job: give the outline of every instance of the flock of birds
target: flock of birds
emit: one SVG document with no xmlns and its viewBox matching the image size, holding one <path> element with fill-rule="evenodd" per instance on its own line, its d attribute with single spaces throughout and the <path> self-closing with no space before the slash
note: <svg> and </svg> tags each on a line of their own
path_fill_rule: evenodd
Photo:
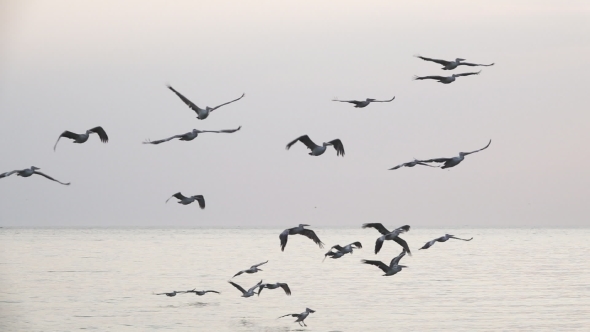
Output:
<svg viewBox="0 0 590 332">
<path fill-rule="evenodd" d="M 362 263 L 378 267 L 388 276 L 395 275 L 407 266 L 398 264 L 406 254 L 411 255 L 410 247 L 399 235 L 409 231 L 410 225 L 401 226 L 391 231 L 379 223 L 365 223 L 361 228 L 375 228 L 381 235 L 375 242 L 375 254 L 379 253 L 385 241 L 394 241 L 402 247 L 401 253 L 392 259 L 388 265 L 380 261 L 362 259 Z M 459 152 L 458 156 L 420 160 L 416 159 L 393 167 L 389 170 L 395 170 L 402 167 L 413 167 L 417 165 L 433 167 L 448 168 L 456 166 L 464 160 L 465 156 L 487 149 L 491 143 L 491 139 L 485 147 L 469 152 Z M 308 135 L 303 135 L 293 140 L 286 145 L 287 151 L 298 142 L 302 143 L 310 150 L 309 155 L 319 156 L 325 153 L 328 146 L 332 146 L 336 151 L 337 156 L 345 156 L 344 145 L 340 139 L 334 139 L 318 145 L 312 141 Z M 77 134 L 67 130 L 60 134 L 54 146 L 54 152 L 61 138 L 67 138 L 78 144 L 86 143 L 91 134 L 96 134 L 103 143 L 108 143 L 108 135 L 101 125 L 87 130 L 82 134 Z M 281 251 L 285 250 L 289 235 L 302 235 L 310 239 L 322 249 L 324 245 L 314 231 L 306 228 L 307 224 L 299 224 L 298 226 L 284 230 L 279 236 Z M 242 293 L 242 297 L 248 298 L 255 294 L 259 296 L 264 288 L 271 290 L 281 288 L 287 295 L 291 295 L 291 290 L 288 284 L 279 282 L 272 284 L 261 281 L 247 290 L 233 281 L 227 281 Z M 154 141 L 146 140 L 143 144 L 160 144 L 175 139 L 183 141 L 190 141 L 203 133 L 234 133 L 240 130 L 240 125 L 237 129 L 207 130 L 200 130 L 194 129 L 189 132 Z M 204 120 L 208 118 L 212 112 L 221 107 L 240 100 L 246 95 L 213 107 L 200 108 L 179 92 L 170 86 L 168 86 L 187 106 L 197 114 L 197 119 Z M 338 259 L 362 247 L 361 243 L 357 241 L 344 246 L 334 245 L 324 256 L 324 261 L 328 256 L 332 259 Z M 420 59 L 441 64 L 443 70 L 452 70 L 460 66 L 491 66 L 495 64 L 478 64 L 465 62 L 460 58 L 450 61 L 429 58 L 416 55 Z M 64 185 L 69 185 L 39 171 L 38 167 L 32 166 L 26 169 L 10 171 L 0 174 L 0 179 L 14 174 L 21 177 L 29 177 L 35 174 Z M 414 80 L 421 80 L 432 79 L 444 84 L 449 84 L 455 81 L 457 77 L 479 75 L 479 71 L 456 74 L 449 76 L 415 76 Z M 201 209 L 205 209 L 205 200 L 203 195 L 185 196 L 179 192 L 171 196 L 166 203 L 173 197 L 177 199 L 179 204 L 187 205 L 197 201 Z M 335 99 L 332 101 L 351 103 L 356 108 L 363 108 L 374 102 L 392 102 L 396 97 L 386 100 L 379 100 L 368 98 L 364 101 Z M 214 290 L 205 290 L 199 291 L 193 289 L 185 291 L 175 291 L 155 294 L 171 297 L 181 294 L 193 293 L 198 296 L 202 296 L 208 293 L 221 293 Z M 437 242 L 445 242 L 451 239 L 469 241 L 474 238 L 462 239 L 449 234 L 445 234 L 424 244 L 420 249 L 428 249 Z M 296 322 L 300 325 L 307 326 L 304 321 L 313 310 L 307 307 L 305 312 L 285 315 L 278 318 L 290 316 L 297 318 Z M 244 273 L 251 274 L 263 271 L 259 267 L 267 263 L 266 261 L 237 272 L 232 278 Z"/>
</svg>

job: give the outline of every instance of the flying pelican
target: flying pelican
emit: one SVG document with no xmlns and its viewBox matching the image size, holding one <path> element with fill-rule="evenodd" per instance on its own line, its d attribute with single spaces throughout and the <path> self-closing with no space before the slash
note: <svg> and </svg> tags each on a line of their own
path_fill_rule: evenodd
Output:
<svg viewBox="0 0 590 332">
<path fill-rule="evenodd" d="M 422 77 L 414 76 L 414 80 L 417 80 L 432 79 L 444 84 L 448 84 L 454 82 L 456 79 L 456 77 L 466 76 L 473 75 L 478 75 L 481 71 L 481 70 L 477 72 L 472 72 L 457 74 L 453 74 L 450 76 L 424 76 Z"/>
<path fill-rule="evenodd" d="M 258 291 L 258 295 L 260 295 L 261 291 L 265 288 L 272 289 L 282 288 L 286 294 L 286 295 L 290 296 L 291 295 L 291 291 L 287 283 L 280 283 L 270 284 L 266 283 L 268 284 L 261 284 Z"/>
<path fill-rule="evenodd" d="M 175 197 L 180 200 L 177 202 L 180 204 L 186 205 L 190 204 L 196 200 L 198 203 L 201 209 L 205 209 L 205 201 L 203 195 L 196 195 L 188 197 L 186 197 L 179 192 L 170 197 L 166 202 L 166 203 L 173 197 Z"/>
<path fill-rule="evenodd" d="M 189 290 L 184 292 L 185 293 L 195 293 L 195 295 L 202 296 L 209 292 L 214 293 L 220 294 L 220 292 L 213 290 L 206 290 L 198 291 L 194 289 L 193 290 Z"/>
<path fill-rule="evenodd" d="M 436 163 L 444 163 L 442 167 L 441 168 L 443 169 L 453 167 L 457 165 L 463 161 L 465 156 L 474 153 L 481 151 L 487 148 L 488 148 L 491 143 L 491 138 L 489 142 L 485 147 L 474 151 L 468 152 L 459 152 L 459 155 L 455 157 L 447 158 L 438 158 L 426 160 L 420 160 L 420 162 L 427 163 L 435 162 Z"/>
<path fill-rule="evenodd" d="M 362 228 L 374 228 L 384 235 L 380 237 L 376 240 L 375 247 L 375 255 L 380 251 L 385 240 L 392 240 L 398 243 L 407 253 L 411 255 L 411 253 L 407 242 L 399 237 L 399 234 L 404 233 L 410 230 L 410 225 L 405 225 L 400 227 L 392 231 L 387 230 L 381 223 L 367 223 L 362 225 Z"/>
<path fill-rule="evenodd" d="M 242 96 L 234 100 L 224 103 L 212 108 L 207 106 L 205 109 L 200 108 L 169 85 L 167 87 L 172 91 L 191 109 L 197 113 L 197 119 L 203 120 L 207 118 L 211 112 L 217 109 L 222 106 L 232 103 L 241 99 L 246 95 L 242 93 Z"/>
<path fill-rule="evenodd" d="M 362 248 L 362 244 L 361 243 L 357 241 L 349 244 L 343 247 L 337 244 L 332 247 L 331 247 L 330 251 L 327 252 L 324 259 L 329 256 L 333 259 L 337 259 L 348 253 L 352 254 L 353 253 L 353 249 L 358 249 Z M 331 251 L 335 248 L 336 252 Z"/>
<path fill-rule="evenodd" d="M 104 143 L 108 143 L 108 137 L 102 126 L 98 126 L 88 130 L 83 134 L 77 134 L 66 130 L 59 136 L 54 146 L 54 152 L 61 137 L 65 137 L 74 140 L 74 143 L 84 143 L 88 140 L 91 133 L 97 133 L 100 139 Z"/>
<path fill-rule="evenodd" d="M 402 251 L 398 256 L 392 259 L 389 266 L 388 266 L 384 263 L 380 261 L 372 260 L 361 260 L 363 264 L 368 264 L 376 266 L 380 268 L 385 274 L 382 276 L 391 276 L 401 271 L 403 267 L 404 268 L 407 268 L 407 266 L 401 265 L 398 264 L 401 258 L 405 255 L 406 251 Z"/>
<path fill-rule="evenodd" d="M 236 129 L 223 130 L 213 131 L 206 131 L 208 130 L 203 131 L 195 129 L 194 129 L 190 132 L 184 133 L 186 134 L 175 135 L 171 137 L 164 139 L 153 141 L 147 140 L 142 143 L 145 144 L 158 144 L 172 140 L 172 139 L 179 138 L 180 141 L 190 141 L 194 139 L 201 133 L 233 133 L 241 129 L 241 126 Z"/>
<path fill-rule="evenodd" d="M 364 101 L 350 100 L 341 100 L 333 99 L 332 101 L 344 102 L 351 103 L 355 105 L 354 107 L 357 108 L 363 108 L 369 105 L 370 103 L 375 102 L 390 102 L 394 100 L 395 96 L 392 99 L 388 100 L 375 100 L 377 99 L 368 98 Z"/>
<path fill-rule="evenodd" d="M 260 269 L 257 267 L 267 263 L 268 261 L 267 259 L 267 261 L 251 266 L 249 269 L 243 270 L 235 274 L 232 278 L 242 274 L 242 273 L 246 273 L 250 274 L 255 273 L 259 271 L 264 271 Z"/>
<path fill-rule="evenodd" d="M 316 145 L 307 135 L 303 135 L 292 141 L 285 146 L 288 151 L 292 145 L 299 141 L 306 145 L 311 151 L 308 155 L 317 156 L 322 155 L 326 150 L 327 146 L 330 145 L 334 147 L 337 152 L 337 156 L 344 156 L 345 152 L 342 143 L 340 139 L 335 139 L 328 142 L 324 142 L 322 146 Z"/>
<path fill-rule="evenodd" d="M 456 239 L 466 241 L 470 241 L 474 238 L 473 237 L 469 239 L 464 239 L 458 238 L 454 236 L 449 234 L 445 234 L 445 235 L 435 239 L 428 242 L 421 248 L 419 249 L 427 249 L 429 248 L 437 242 L 445 242 L 450 239 Z"/>
<path fill-rule="evenodd" d="M 315 311 L 309 308 L 306 308 L 306 311 L 302 313 L 298 314 L 289 314 L 278 317 L 277 319 L 288 316 L 297 317 L 297 320 L 294 322 L 298 322 L 301 327 L 302 322 L 303 324 L 303 326 L 307 326 L 304 321 L 310 313 L 314 313 Z"/>
<path fill-rule="evenodd" d="M 314 241 L 314 243 L 318 244 L 320 248 L 323 248 L 323 244 L 317 236 L 313 230 L 303 228 L 306 226 L 311 226 L 306 224 L 299 224 L 299 226 L 292 228 L 284 230 L 279 236 L 280 240 L 281 249 L 283 252 L 287 243 L 289 235 L 293 235 L 298 234 L 303 235 Z"/>
<path fill-rule="evenodd" d="M 171 292 L 167 293 L 168 292 L 162 293 L 157 293 L 153 295 L 165 295 L 169 297 L 173 297 L 177 295 L 178 294 L 185 293 L 187 292 L 179 291 L 181 292 L 175 291 Z"/>
<path fill-rule="evenodd" d="M 395 170 L 402 167 L 413 167 L 417 165 L 422 165 L 432 167 L 436 167 L 438 166 L 433 166 L 425 163 L 421 161 L 414 159 L 414 161 L 403 163 L 394 167 L 389 169 L 390 170 Z"/>
<path fill-rule="evenodd" d="M 340 258 L 346 254 L 344 252 L 338 251 L 334 252 L 330 250 L 331 251 L 326 252 L 323 262 L 329 255 L 331 259 L 336 259 Z"/>
<path fill-rule="evenodd" d="M 64 183 L 57 180 L 41 172 L 37 171 L 40 168 L 33 166 L 29 167 L 31 168 L 20 170 L 16 170 L 9 172 L 7 172 L 0 174 L 0 178 L 8 177 L 9 176 L 15 173 L 19 176 L 24 177 L 28 177 L 34 174 L 40 175 L 45 177 L 46 178 L 59 183 L 63 185 L 70 185 L 70 183 Z"/>
<path fill-rule="evenodd" d="M 244 298 L 250 297 L 254 295 L 254 291 L 262 284 L 262 279 L 261 281 L 247 291 L 246 291 L 239 285 L 231 281 L 227 281 L 235 287 L 242 292 L 242 297 L 246 297 Z"/>
<path fill-rule="evenodd" d="M 494 64 L 495 63 L 487 64 L 477 64 L 462 62 L 466 60 L 461 58 L 457 58 L 453 61 L 450 61 L 435 59 L 424 57 L 417 55 L 414 56 L 416 57 L 426 61 L 431 61 L 445 66 L 441 69 L 446 70 L 451 70 L 457 68 L 457 67 L 462 65 L 469 66 L 493 66 Z"/>
</svg>

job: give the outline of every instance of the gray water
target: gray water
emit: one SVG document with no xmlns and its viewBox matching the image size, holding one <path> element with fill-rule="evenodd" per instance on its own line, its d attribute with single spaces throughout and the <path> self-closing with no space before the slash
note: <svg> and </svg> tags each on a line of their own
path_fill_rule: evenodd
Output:
<svg viewBox="0 0 590 332">
<path fill-rule="evenodd" d="M 372 229 L 325 229 L 312 227 L 327 246 L 323 251 L 302 235 L 290 236 L 285 252 L 280 252 L 278 235 L 282 229 L 0 229 L 0 331 L 147 331 L 158 330 L 181 331 L 479 331 L 519 330 L 540 331 L 590 330 L 590 229 L 414 229 L 402 236 L 410 245 L 414 256 L 405 256 L 400 263 L 410 267 L 388 278 L 377 267 L 361 264 L 360 259 L 376 259 L 388 262 L 401 251 L 393 241 L 387 241 L 378 256 L 372 252 L 378 233 Z M 262 279 L 266 282 L 288 282 L 294 295 L 288 297 L 280 290 L 266 290 L 258 297 L 245 298 L 227 282 L 238 271 L 269 259 L 262 272 L 237 276 L 233 280 L 247 289 Z M 363 248 L 339 259 L 322 261 L 324 253 L 334 244 L 344 245 L 354 241 L 362 241 Z M 471 242 L 453 240 L 436 244 L 428 250 L 417 250 L 427 241 L 448 232 L 459 237 L 475 237 Z M 216 289 L 222 294 L 180 294 L 175 297 L 157 296 L 153 293 L 193 289 Z M 307 327 L 299 327 L 292 317 L 277 319 L 280 315 L 303 312 L 308 307 L 317 311 L 306 319 Z"/>
</svg>

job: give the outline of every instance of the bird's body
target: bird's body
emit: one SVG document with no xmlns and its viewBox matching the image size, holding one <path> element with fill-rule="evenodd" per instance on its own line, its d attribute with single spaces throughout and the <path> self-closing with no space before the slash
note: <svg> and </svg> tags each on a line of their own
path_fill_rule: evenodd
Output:
<svg viewBox="0 0 590 332">
<path fill-rule="evenodd" d="M 458 238 L 453 235 L 447 234 L 445 234 L 445 235 L 435 239 L 428 242 L 421 248 L 419 249 L 427 249 L 429 248 L 437 242 L 445 242 L 450 239 L 456 239 L 466 241 L 470 241 L 474 238 L 473 237 L 469 239 L 464 239 Z"/>
<path fill-rule="evenodd" d="M 325 254 L 325 258 L 324 259 L 329 256 L 333 259 L 337 259 L 348 253 L 352 254 L 353 253 L 353 249 L 358 249 L 362 248 L 362 244 L 361 243 L 357 241 L 344 246 L 336 245 L 335 245 Z M 333 252 L 334 248 L 337 252 Z"/>
<path fill-rule="evenodd" d="M 338 138 L 331 141 L 322 143 L 322 146 L 319 146 L 312 141 L 307 134 L 299 137 L 287 144 L 286 149 L 289 150 L 292 145 L 299 141 L 306 145 L 306 147 L 312 151 L 308 154 L 314 156 L 319 156 L 323 154 L 326 150 L 327 146 L 333 146 L 337 152 L 337 156 L 344 156 L 345 153 L 342 142 Z"/>
<path fill-rule="evenodd" d="M 198 291 L 194 289 L 192 290 L 187 291 L 184 293 L 195 293 L 195 295 L 200 296 L 202 296 L 206 294 L 207 293 L 215 293 L 220 294 L 220 292 L 212 290 L 206 290 Z"/>
<path fill-rule="evenodd" d="M 303 228 L 310 225 L 304 224 L 299 224 L 299 226 L 292 228 L 284 230 L 279 236 L 280 240 L 281 249 L 283 252 L 287 243 L 289 235 L 293 235 L 298 234 L 303 235 L 309 238 L 314 241 L 314 243 L 318 244 L 320 248 L 323 248 L 323 244 L 317 236 L 314 231 Z"/>
<path fill-rule="evenodd" d="M 310 313 L 314 313 L 315 311 L 311 309 L 307 308 L 306 307 L 306 311 L 302 313 L 298 314 L 289 314 L 278 317 L 277 319 L 280 318 L 289 316 L 296 317 L 297 317 L 297 320 L 295 322 L 299 323 L 300 327 L 303 322 L 303 326 L 307 326 L 304 321 L 308 316 Z"/>
<path fill-rule="evenodd" d="M 466 59 L 458 58 L 457 58 L 453 61 L 449 61 L 429 58 L 416 55 L 416 57 L 426 61 L 429 61 L 437 63 L 443 65 L 443 70 L 451 70 L 457 68 L 457 67 L 462 65 L 467 66 L 493 66 L 494 64 L 495 63 L 487 64 L 478 64 L 463 62 Z"/>
<path fill-rule="evenodd" d="M 169 297 L 173 297 L 177 295 L 178 294 L 185 293 L 187 292 L 183 292 L 173 291 L 174 292 L 169 292 L 161 293 L 153 294 L 156 295 L 165 295 Z"/>
<path fill-rule="evenodd" d="M 390 170 L 395 170 L 402 167 L 413 167 L 417 165 L 420 165 L 432 167 L 436 167 L 438 166 L 433 166 L 420 161 L 415 159 L 414 161 L 408 162 L 395 166 L 394 167 L 389 169 Z"/>
<path fill-rule="evenodd" d="M 406 251 L 402 251 L 398 256 L 392 259 L 389 266 L 384 263 L 380 261 L 372 260 L 362 260 L 362 263 L 376 266 L 380 268 L 385 274 L 382 276 L 390 276 L 394 275 L 402 270 L 402 268 L 406 268 L 408 266 L 400 265 L 399 266 L 399 262 L 404 255 L 405 255 Z"/>
<path fill-rule="evenodd" d="M 16 173 L 18 175 L 16 176 L 25 177 L 29 177 L 34 174 L 40 175 L 46 178 L 59 183 L 63 185 L 70 185 L 70 183 L 64 183 L 57 180 L 41 172 L 37 171 L 39 168 L 34 166 L 30 166 L 32 167 L 26 169 L 20 170 L 16 170 L 0 174 L 0 178 L 8 177 L 9 176 Z"/>
<path fill-rule="evenodd" d="M 444 84 L 449 84 L 455 81 L 457 77 L 473 75 L 479 75 L 480 71 L 476 72 L 471 72 L 458 74 L 454 74 L 450 76 L 425 76 L 421 77 L 417 76 L 414 77 L 414 80 L 419 80 L 432 79 Z"/>
<path fill-rule="evenodd" d="M 257 268 L 260 266 L 267 263 L 268 261 L 267 259 L 267 261 L 251 266 L 249 269 L 243 270 L 235 274 L 232 278 L 242 274 L 245 273 L 251 274 L 259 271 L 263 271 L 264 270 Z"/>
<path fill-rule="evenodd" d="M 362 228 L 374 228 L 379 231 L 383 235 L 376 240 L 375 249 L 375 254 L 377 254 L 381 249 L 385 240 L 392 240 L 399 244 L 404 250 L 406 252 L 411 255 L 409 247 L 406 241 L 400 238 L 399 235 L 406 232 L 410 230 L 410 225 L 405 225 L 396 229 L 392 231 L 387 230 L 381 223 L 367 223 L 363 224 Z"/>
<path fill-rule="evenodd" d="M 395 96 L 392 99 L 388 100 L 378 100 L 370 98 L 367 98 L 367 99 L 363 101 L 351 100 L 341 100 L 333 99 L 332 101 L 344 102 L 354 104 L 355 109 L 356 108 L 363 108 L 369 105 L 370 103 L 375 102 L 390 102 L 394 100 Z"/>
<path fill-rule="evenodd" d="M 223 130 L 213 131 L 209 131 L 205 130 L 203 131 L 195 129 L 191 131 L 184 134 L 176 135 L 175 135 L 171 137 L 159 140 L 153 141 L 147 140 L 142 143 L 145 144 L 158 144 L 169 141 L 173 139 L 177 138 L 181 141 L 191 141 L 197 137 L 200 133 L 233 133 L 241 129 L 241 126 L 236 129 Z"/>
<path fill-rule="evenodd" d="M 54 152 L 59 141 L 63 137 L 68 138 L 73 140 L 73 143 L 77 143 L 79 144 L 84 143 L 88 140 L 91 133 L 95 133 L 99 136 L 100 140 L 104 143 L 108 143 L 108 137 L 102 126 L 98 126 L 88 130 L 83 134 L 78 134 L 68 131 L 64 131 L 58 138 L 54 146 Z"/>
<path fill-rule="evenodd" d="M 255 292 L 256 288 L 260 287 L 261 283 L 262 285 L 262 279 L 261 281 L 247 291 L 239 285 L 231 281 L 227 281 L 231 284 L 236 288 L 242 292 L 242 297 L 246 297 L 245 298 L 253 296 Z"/>
<path fill-rule="evenodd" d="M 199 107 L 181 94 L 169 85 L 168 84 L 168 88 L 172 91 L 191 109 L 196 112 L 198 119 L 203 120 L 209 116 L 211 112 L 217 109 L 222 106 L 232 103 L 239 100 L 245 96 L 245 94 L 238 98 L 228 102 L 219 105 L 214 107 L 205 107 L 204 109 Z"/>
<path fill-rule="evenodd" d="M 425 163 L 429 163 L 433 162 L 438 163 L 443 163 L 442 168 L 441 166 L 442 169 L 454 167 L 463 161 L 465 156 L 474 153 L 481 151 L 487 148 L 488 148 L 491 143 L 491 139 L 488 144 L 484 147 L 480 149 L 474 151 L 468 152 L 459 152 L 459 155 L 455 157 L 447 158 L 438 158 L 426 160 L 420 160 L 420 162 Z"/>
<path fill-rule="evenodd" d="M 260 295 L 261 291 L 265 288 L 270 289 L 275 289 L 279 288 L 279 287 L 283 289 L 286 295 L 290 296 L 291 295 L 291 291 L 287 283 L 277 283 L 271 284 L 267 283 L 265 284 L 261 284 L 258 291 L 258 295 Z"/>
<path fill-rule="evenodd" d="M 193 203 L 194 201 L 198 201 L 198 203 L 201 209 L 205 209 L 205 201 L 203 195 L 196 195 L 188 197 L 185 196 L 180 193 L 182 192 L 178 192 L 170 197 L 170 198 L 166 200 L 166 204 L 173 196 L 179 200 L 178 203 L 183 205 L 187 205 Z"/>
</svg>

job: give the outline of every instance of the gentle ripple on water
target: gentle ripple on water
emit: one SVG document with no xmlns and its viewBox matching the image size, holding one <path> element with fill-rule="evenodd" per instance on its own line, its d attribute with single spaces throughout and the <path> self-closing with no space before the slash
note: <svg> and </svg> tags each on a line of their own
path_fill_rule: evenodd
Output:
<svg viewBox="0 0 590 332">
<path fill-rule="evenodd" d="M 475 237 L 472 242 L 452 241 L 437 243 L 429 250 L 418 250 L 426 241 L 444 234 L 444 229 L 414 229 L 402 236 L 410 245 L 414 254 L 401 262 L 410 267 L 392 277 L 384 277 L 378 268 L 360 263 L 360 259 L 379 259 L 387 263 L 400 252 L 400 246 L 387 241 L 378 256 L 372 253 L 378 232 L 368 229 L 320 229 L 316 233 L 328 247 L 321 250 L 303 236 L 290 236 L 285 252 L 280 252 L 278 235 L 282 229 L 0 229 L 0 331 L 67 331 L 78 330 L 147 331 L 152 330 L 189 331 L 429 331 L 590 330 L 590 229 L 460 229 L 447 231 L 460 237 Z M 260 297 L 244 298 L 227 281 L 238 271 L 268 259 L 261 273 L 240 275 L 232 280 L 248 289 L 262 278 L 266 282 L 288 282 L 294 295 L 287 297 L 280 289 L 264 291 Z M 342 245 L 359 240 L 365 247 L 337 260 L 327 259 L 322 263 L 327 248 L 337 243 Z M 152 293 L 193 288 L 219 290 L 222 294 L 157 296 Z M 280 315 L 302 312 L 307 306 L 317 311 L 306 319 L 307 328 L 299 327 L 292 317 L 277 319 Z"/>
</svg>

